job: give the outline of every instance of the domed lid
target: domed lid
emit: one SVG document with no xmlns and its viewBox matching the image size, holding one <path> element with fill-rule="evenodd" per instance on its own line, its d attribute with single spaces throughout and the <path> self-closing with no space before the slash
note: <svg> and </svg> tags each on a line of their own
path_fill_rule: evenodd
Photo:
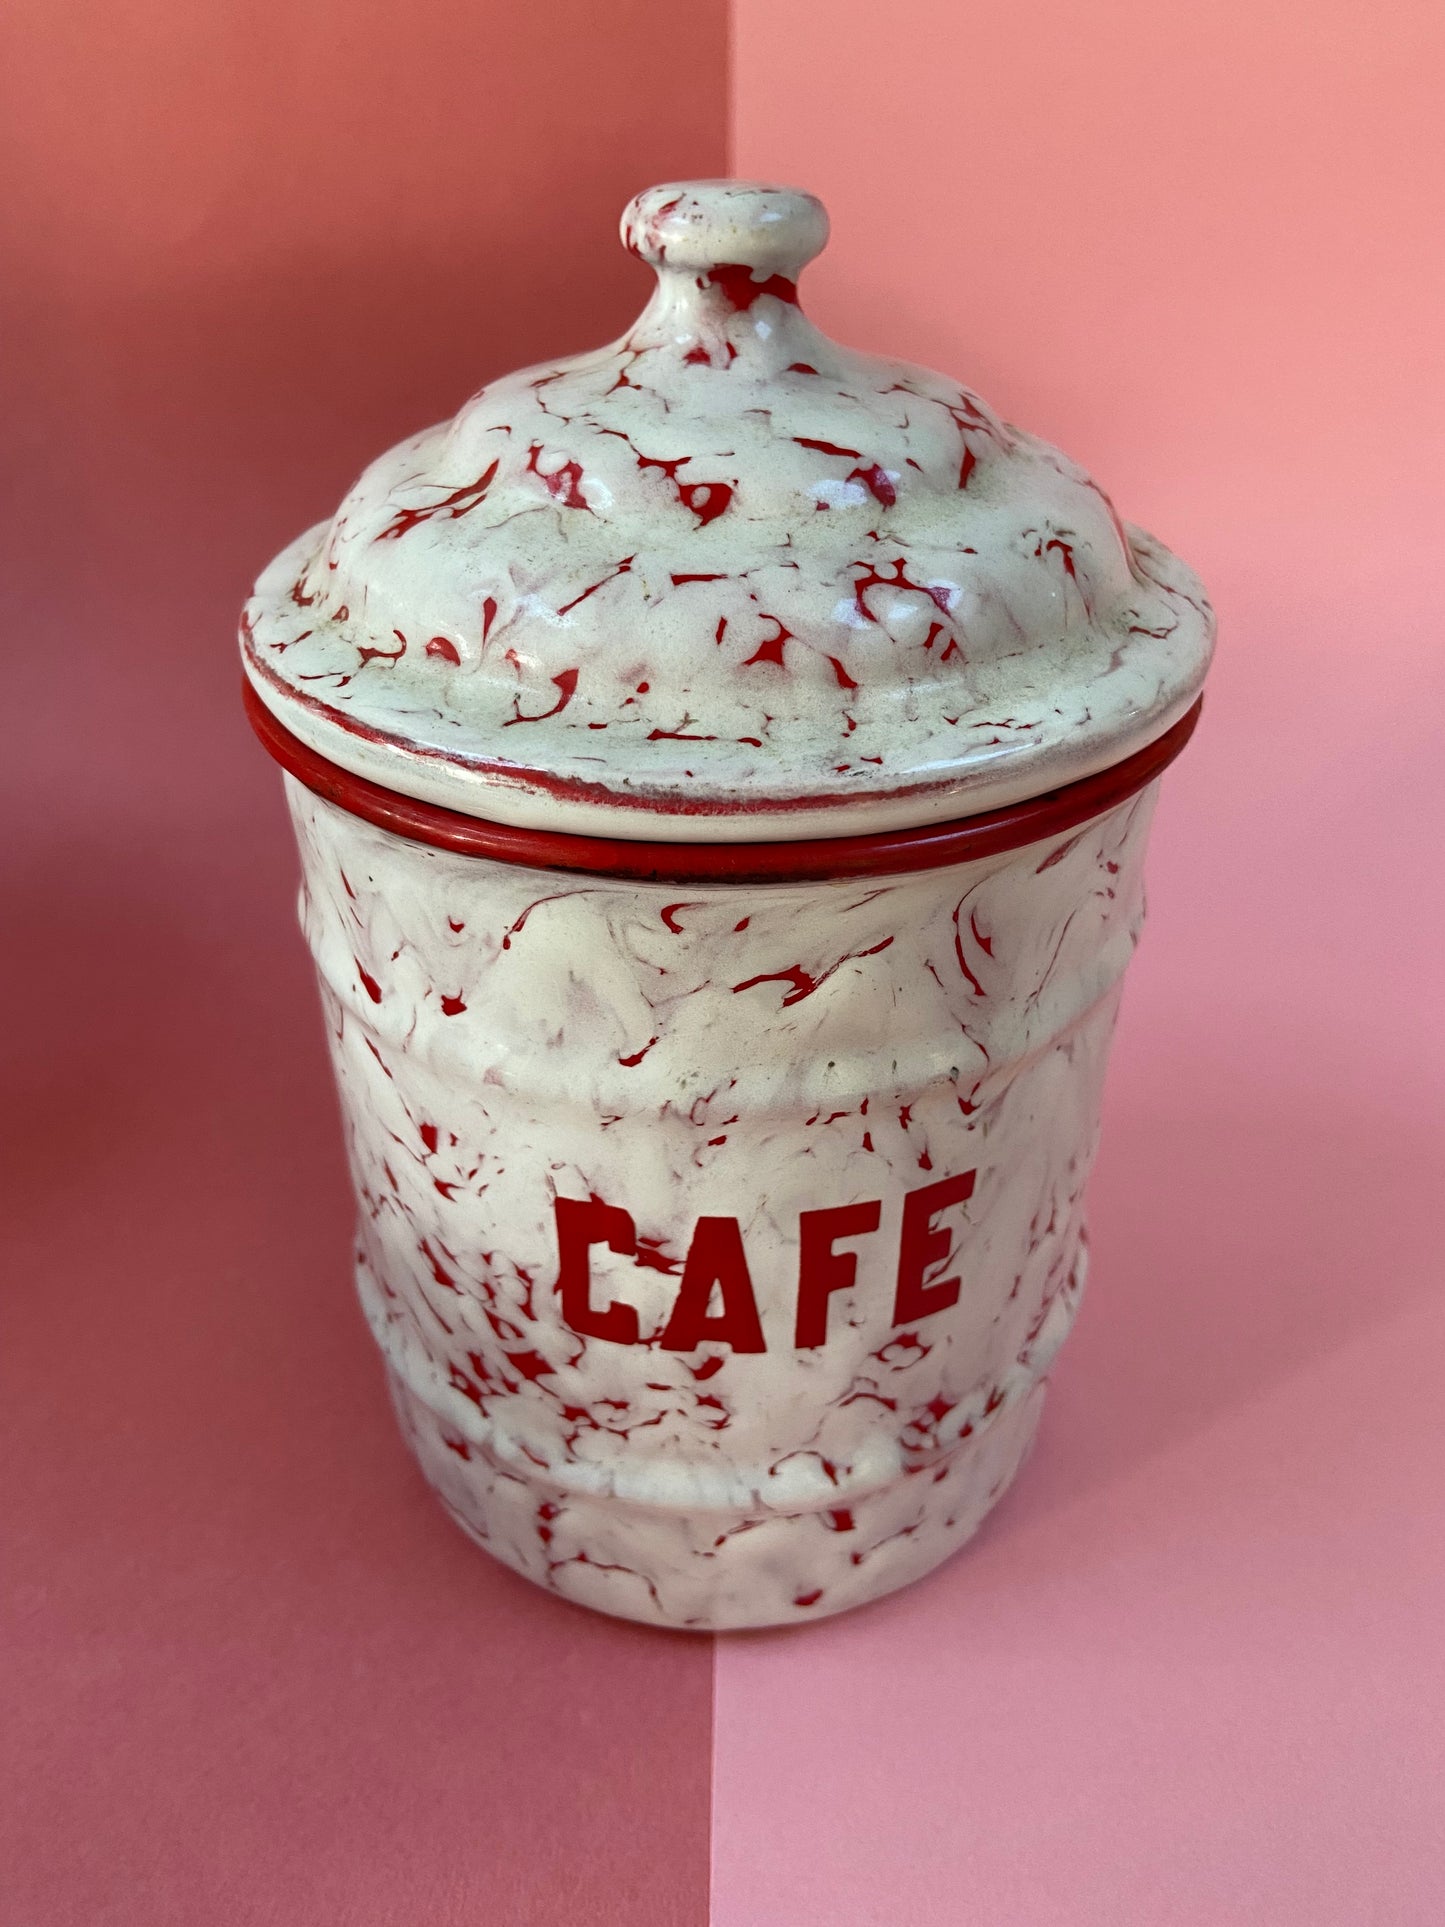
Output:
<svg viewBox="0 0 1445 1927">
<path fill-rule="evenodd" d="M 795 278 L 828 235 L 821 203 L 800 192 L 734 181 L 653 187 L 625 210 L 623 241 L 657 271 L 658 288 L 635 326 L 613 345 L 489 383 L 453 419 L 402 444 L 369 467 L 331 521 L 301 536 L 262 576 L 242 622 L 244 665 L 261 699 L 294 734 L 337 764 L 399 792 L 502 823 L 644 839 L 755 840 L 860 834 L 989 810 L 1097 771 L 1162 734 L 1194 701 L 1208 662 L 1214 623 L 1196 578 L 1152 537 L 1121 525 L 1105 495 L 1080 468 L 941 375 L 840 348 L 802 315 Z"/>
</svg>

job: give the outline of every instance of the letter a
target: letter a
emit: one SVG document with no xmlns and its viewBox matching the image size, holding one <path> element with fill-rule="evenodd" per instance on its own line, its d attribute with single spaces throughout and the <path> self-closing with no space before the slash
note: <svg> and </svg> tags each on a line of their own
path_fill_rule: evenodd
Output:
<svg viewBox="0 0 1445 1927">
<path fill-rule="evenodd" d="M 737 1219 L 730 1217 L 700 1217 L 686 1258 L 680 1290 L 674 1309 L 659 1341 L 663 1348 L 688 1353 L 707 1340 L 728 1344 L 737 1353 L 762 1353 L 766 1349 Z M 708 1315 L 715 1285 L 720 1292 L 721 1308 L 716 1316 Z"/>
</svg>

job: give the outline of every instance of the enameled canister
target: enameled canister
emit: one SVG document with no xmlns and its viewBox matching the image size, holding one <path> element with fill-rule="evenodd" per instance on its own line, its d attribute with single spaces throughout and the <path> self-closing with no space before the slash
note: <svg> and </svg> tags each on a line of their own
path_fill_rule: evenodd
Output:
<svg viewBox="0 0 1445 1927">
<path fill-rule="evenodd" d="M 1070 462 L 940 375 L 840 349 L 802 315 L 795 281 L 828 232 L 821 205 L 793 189 L 710 181 L 650 189 L 625 211 L 623 241 L 657 271 L 657 291 L 632 330 L 609 347 L 503 378 L 369 468 L 330 522 L 305 534 L 262 575 L 241 626 L 251 719 L 285 775 L 303 863 L 302 920 L 320 978 L 358 1203 L 356 1279 L 405 1435 L 446 1509 L 495 1557 L 573 1601 L 655 1624 L 704 1630 L 806 1622 L 877 1597 L 924 1574 L 968 1538 L 1020 1465 L 1086 1276 L 1082 1209 L 1120 983 L 1141 927 L 1143 851 L 1160 774 L 1193 728 L 1214 625 L 1197 579 Z"/>
</svg>

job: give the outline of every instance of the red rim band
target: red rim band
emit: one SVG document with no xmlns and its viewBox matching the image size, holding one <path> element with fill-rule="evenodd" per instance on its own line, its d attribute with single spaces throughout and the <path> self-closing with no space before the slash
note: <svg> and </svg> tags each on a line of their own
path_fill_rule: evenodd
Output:
<svg viewBox="0 0 1445 1927">
<path fill-rule="evenodd" d="M 1063 787 L 977 816 L 874 834 L 775 842 L 650 842 L 518 827 L 472 816 L 400 794 L 346 771 L 303 743 L 277 720 L 247 682 L 244 687 L 245 712 L 261 743 L 282 768 L 317 795 L 365 821 L 407 839 L 464 855 L 538 868 L 670 883 L 807 881 L 919 871 L 1001 854 L 1074 828 L 1137 794 L 1175 759 L 1193 734 L 1202 706 L 1202 697 L 1165 733 L 1118 764 Z"/>
</svg>

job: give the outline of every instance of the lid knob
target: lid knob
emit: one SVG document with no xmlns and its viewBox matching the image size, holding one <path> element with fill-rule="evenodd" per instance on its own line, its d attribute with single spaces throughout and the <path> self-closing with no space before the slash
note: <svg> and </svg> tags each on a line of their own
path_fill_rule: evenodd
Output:
<svg viewBox="0 0 1445 1927">
<path fill-rule="evenodd" d="M 647 189 L 630 201 L 621 218 L 621 234 L 625 247 L 658 270 L 702 275 L 720 267 L 743 267 L 764 278 L 778 275 L 789 281 L 825 247 L 829 232 L 827 212 L 816 197 L 793 188 L 733 180 L 668 183 Z"/>
</svg>

